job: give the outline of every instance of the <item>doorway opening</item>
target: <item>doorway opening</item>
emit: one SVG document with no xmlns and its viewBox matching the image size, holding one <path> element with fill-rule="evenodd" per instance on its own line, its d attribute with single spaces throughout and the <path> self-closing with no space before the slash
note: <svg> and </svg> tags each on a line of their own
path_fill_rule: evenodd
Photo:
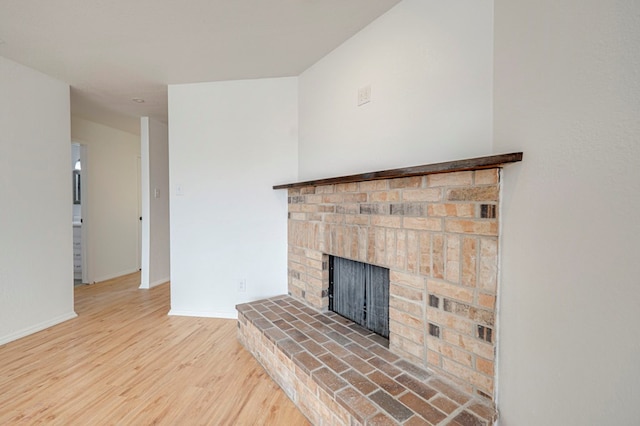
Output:
<svg viewBox="0 0 640 426">
<path fill-rule="evenodd" d="M 86 215 L 86 203 L 87 187 L 85 178 L 86 174 L 86 146 L 78 143 L 71 143 L 71 150 L 72 188 L 72 217 L 73 239 L 73 272 L 74 286 L 88 283 L 86 239 L 87 234 L 84 219 Z"/>
</svg>

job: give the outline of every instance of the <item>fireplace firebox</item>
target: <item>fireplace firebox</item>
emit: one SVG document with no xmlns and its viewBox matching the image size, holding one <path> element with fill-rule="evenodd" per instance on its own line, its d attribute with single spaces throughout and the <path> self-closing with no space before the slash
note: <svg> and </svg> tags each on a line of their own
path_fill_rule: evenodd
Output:
<svg viewBox="0 0 640 426">
<path fill-rule="evenodd" d="M 389 269 L 366 263 L 351 260 L 335 256 L 329 256 L 330 275 L 329 282 L 329 309 L 386 338 L 389 338 Z"/>
</svg>

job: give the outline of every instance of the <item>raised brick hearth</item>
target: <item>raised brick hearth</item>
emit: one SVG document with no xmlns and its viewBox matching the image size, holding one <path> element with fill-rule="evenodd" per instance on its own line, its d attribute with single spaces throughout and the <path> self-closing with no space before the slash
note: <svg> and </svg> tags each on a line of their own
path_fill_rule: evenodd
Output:
<svg viewBox="0 0 640 426">
<path fill-rule="evenodd" d="M 385 347 L 385 339 L 332 312 L 322 313 L 302 304 L 289 295 L 238 305 L 238 338 L 264 367 L 313 425 L 437 425 L 482 426 L 490 425 L 497 415 L 489 404 L 462 392 L 441 378 L 394 354 Z"/>
<path fill-rule="evenodd" d="M 496 312 L 499 255 L 500 171 L 503 164 L 521 160 L 522 153 L 497 156 L 279 186 L 288 190 L 288 297 L 240 306 L 240 338 L 271 374 L 287 391 L 315 424 L 377 424 L 375 420 L 388 416 L 397 424 L 484 424 L 494 418 L 492 409 L 478 413 L 464 404 L 476 397 L 492 406 L 495 386 Z M 345 327 L 339 315 L 327 313 L 329 280 L 328 260 L 330 255 L 389 268 L 389 349 L 361 343 L 380 341 L 353 326 Z M 394 393 L 383 387 L 361 389 L 344 375 L 348 370 L 359 381 L 364 373 L 364 383 L 377 382 L 341 357 L 337 353 L 377 368 L 403 390 Z M 409 376 L 423 387 L 452 381 L 460 394 L 470 395 L 463 403 L 448 395 L 423 395 L 400 380 Z M 312 394 L 329 408 L 330 414 L 342 404 L 345 415 L 337 418 L 321 415 L 326 411 L 309 402 Z M 352 402 L 366 400 L 371 408 L 354 414 Z M 429 418 L 414 407 L 434 407 L 434 418 Z M 324 383 L 321 376 L 331 378 L 344 385 L 336 389 Z M 279 375 L 300 380 L 303 389 L 279 379 Z M 326 330 L 323 342 L 314 338 L 319 331 L 311 323 Z M 346 366 L 347 370 L 335 370 L 332 356 Z M 427 376 L 411 376 L 409 365 L 415 371 L 428 372 Z M 280 304 L 299 311 L 300 317 L 286 311 Z M 395 408 L 405 414 L 410 417 L 393 415 Z M 375 352 L 384 350 L 387 359 Z M 384 368 L 374 364 L 385 360 Z M 435 402 L 448 402 L 439 407 Z"/>
</svg>

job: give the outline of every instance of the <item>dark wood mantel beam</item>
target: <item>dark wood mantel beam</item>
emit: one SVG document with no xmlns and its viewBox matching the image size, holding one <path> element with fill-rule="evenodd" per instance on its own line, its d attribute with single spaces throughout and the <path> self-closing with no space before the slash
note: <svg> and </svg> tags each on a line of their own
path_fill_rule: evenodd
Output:
<svg viewBox="0 0 640 426">
<path fill-rule="evenodd" d="M 504 154 L 488 156 L 445 162 L 402 168 L 337 177 L 313 180 L 286 184 L 275 185 L 272 189 L 284 189 L 335 184 L 407 177 L 450 172 L 477 170 L 499 167 L 505 164 L 522 161 L 523 156 L 523 152 L 516 152 Z"/>
</svg>

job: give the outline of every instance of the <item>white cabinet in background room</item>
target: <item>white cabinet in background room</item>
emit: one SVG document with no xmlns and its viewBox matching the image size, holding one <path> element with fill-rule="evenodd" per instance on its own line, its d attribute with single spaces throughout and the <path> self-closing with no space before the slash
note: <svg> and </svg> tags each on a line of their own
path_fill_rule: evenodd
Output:
<svg viewBox="0 0 640 426">
<path fill-rule="evenodd" d="M 81 225 L 73 224 L 73 252 L 74 280 L 82 280 L 82 269 L 81 246 Z"/>
</svg>

